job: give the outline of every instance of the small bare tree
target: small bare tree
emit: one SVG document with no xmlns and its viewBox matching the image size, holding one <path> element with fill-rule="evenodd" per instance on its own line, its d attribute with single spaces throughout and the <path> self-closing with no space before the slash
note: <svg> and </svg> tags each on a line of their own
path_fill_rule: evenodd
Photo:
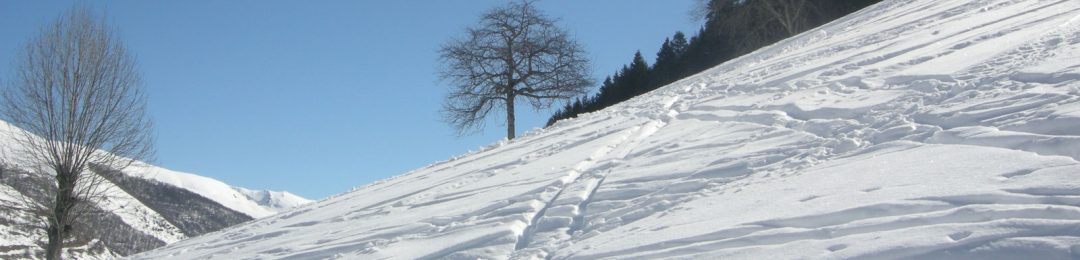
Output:
<svg viewBox="0 0 1080 260">
<path fill-rule="evenodd" d="M 494 8 L 483 14 L 477 27 L 468 27 L 465 39 L 454 39 L 443 45 L 440 51 L 442 64 L 441 79 L 451 82 L 451 88 L 444 103 L 443 117 L 462 133 L 481 128 L 488 113 L 494 110 L 505 109 L 508 140 L 515 138 L 515 102 L 519 97 L 528 100 L 534 109 L 545 109 L 557 100 L 564 100 L 584 94 L 593 82 L 589 77 L 590 65 L 580 44 L 570 38 L 567 31 L 556 26 L 556 21 L 546 16 L 534 7 L 533 1 L 525 0 Z"/>
<path fill-rule="evenodd" d="M 807 29 L 809 22 L 809 18 L 808 14 L 813 10 L 813 3 L 810 3 L 810 0 L 758 0 L 759 4 L 757 7 L 762 11 L 770 15 L 770 17 L 780 24 L 782 28 L 786 31 L 788 35 L 795 35 Z"/>
<path fill-rule="evenodd" d="M 75 8 L 59 18 L 28 43 L 17 60 L 13 81 L 4 88 L 2 114 L 9 123 L 26 131 L 13 131 L 17 144 L 15 157 L 23 160 L 22 165 L 54 177 L 55 181 L 44 187 L 49 197 L 44 205 L 16 205 L 41 217 L 48 239 L 46 250 L 46 259 L 60 259 L 68 233 L 77 219 L 95 211 L 94 203 L 105 196 L 108 183 L 91 168 L 124 169 L 138 159 L 148 159 L 152 154 L 151 122 L 145 115 L 145 99 L 134 59 L 102 18 L 95 15 L 88 8 Z"/>
<path fill-rule="evenodd" d="M 821 16 L 816 3 L 811 0 L 702 0 L 700 14 L 706 17 L 713 16 L 714 22 L 718 22 L 725 32 L 739 32 L 738 35 L 742 35 L 743 46 L 760 46 L 773 41 L 795 35 L 809 29 Z"/>
</svg>

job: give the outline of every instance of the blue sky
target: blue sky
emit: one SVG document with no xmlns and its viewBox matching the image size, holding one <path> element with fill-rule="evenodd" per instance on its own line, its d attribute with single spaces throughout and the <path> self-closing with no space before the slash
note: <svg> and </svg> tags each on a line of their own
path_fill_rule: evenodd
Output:
<svg viewBox="0 0 1080 260">
<path fill-rule="evenodd" d="M 500 140 L 506 133 L 500 122 L 492 121 L 478 134 L 460 137 L 440 119 L 439 111 L 446 86 L 436 78 L 438 47 L 449 38 L 462 36 L 465 26 L 476 24 L 478 14 L 506 0 L 440 1 L 131 1 L 96 2 L 89 4 L 104 13 L 136 56 L 149 99 L 150 113 L 155 122 L 157 156 L 154 163 L 167 168 L 204 175 L 246 188 L 286 190 L 315 200 L 445 159 Z M 584 45 L 592 60 L 597 82 L 629 61 L 638 49 L 651 61 L 662 40 L 679 30 L 692 34 L 701 25 L 687 14 L 697 0 L 541 0 L 539 9 L 556 18 Z M 32 36 L 75 3 L 67 1 L 26 1 L 0 0 L 0 80 L 8 81 L 15 55 Z M 543 125 L 551 111 L 518 110 L 518 134 Z"/>
</svg>

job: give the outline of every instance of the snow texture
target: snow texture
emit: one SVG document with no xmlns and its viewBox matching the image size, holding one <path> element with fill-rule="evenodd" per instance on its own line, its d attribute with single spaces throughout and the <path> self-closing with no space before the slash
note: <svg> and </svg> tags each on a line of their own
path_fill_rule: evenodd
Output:
<svg viewBox="0 0 1080 260">
<path fill-rule="evenodd" d="M 794 259 L 903 258 L 926 259 L 1080 259 L 1080 59 L 1080 0 L 895 0 L 887 1 L 613 107 L 532 132 L 520 138 L 279 214 L 137 255 L 134 259 L 510 259 L 674 258 L 679 259 Z"/>
</svg>

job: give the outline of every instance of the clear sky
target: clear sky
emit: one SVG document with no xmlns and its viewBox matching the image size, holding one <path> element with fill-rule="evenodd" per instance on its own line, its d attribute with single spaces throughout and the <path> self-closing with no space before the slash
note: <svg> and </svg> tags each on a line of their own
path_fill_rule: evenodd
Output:
<svg viewBox="0 0 1080 260">
<path fill-rule="evenodd" d="M 235 186 L 257 189 L 285 190 L 315 200 L 452 157 L 500 140 L 506 133 L 501 122 L 491 121 L 481 133 L 462 137 L 440 119 L 439 111 L 446 86 L 436 78 L 438 48 L 446 39 L 462 36 L 466 26 L 476 24 L 479 14 L 507 0 L 433 1 L 136 1 L 89 2 L 106 15 L 126 45 L 135 53 L 148 94 L 149 111 L 156 125 L 156 165 L 215 178 Z M 692 34 L 701 24 L 687 15 L 697 0 L 544 0 L 537 6 L 550 16 L 561 18 L 560 24 L 584 45 L 592 59 L 597 82 L 631 60 L 634 50 L 641 50 L 651 63 L 662 40 L 679 30 Z M 16 53 L 42 27 L 76 4 L 69 1 L 32 1 L 0 0 L 0 80 L 8 81 Z M 543 125 L 551 111 L 518 110 L 518 134 Z"/>
</svg>

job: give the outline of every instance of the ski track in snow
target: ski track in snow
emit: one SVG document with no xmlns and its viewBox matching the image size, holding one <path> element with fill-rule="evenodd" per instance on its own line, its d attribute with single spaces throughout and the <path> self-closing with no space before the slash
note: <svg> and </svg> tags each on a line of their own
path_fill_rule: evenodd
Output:
<svg viewBox="0 0 1080 260">
<path fill-rule="evenodd" d="M 580 116 L 475 153 L 440 163 L 287 212 L 138 255 L 134 259 L 178 258 L 553 259 L 654 258 L 710 259 L 813 258 L 917 258 L 921 259 L 1006 258 L 1076 259 L 1080 252 L 1080 145 L 1080 2 L 1065 0 L 895 1 L 885 2 L 605 110 Z"/>
</svg>

